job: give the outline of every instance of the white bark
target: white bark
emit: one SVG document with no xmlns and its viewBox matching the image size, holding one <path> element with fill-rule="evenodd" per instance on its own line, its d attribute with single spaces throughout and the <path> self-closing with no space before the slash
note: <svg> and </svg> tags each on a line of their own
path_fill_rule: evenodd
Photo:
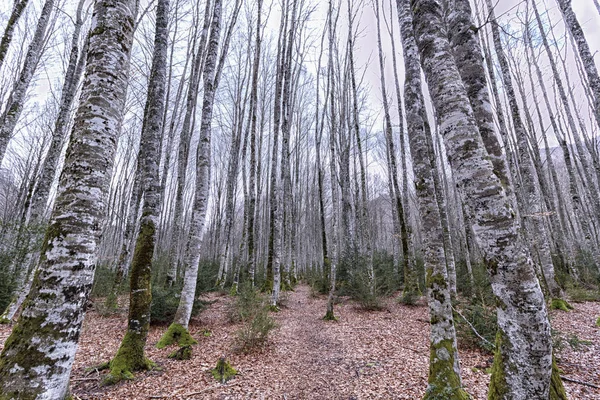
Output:
<svg viewBox="0 0 600 400">
<path fill-rule="evenodd" d="M 193 205 L 190 233 L 186 251 L 186 264 L 184 282 L 179 305 L 173 322 L 187 328 L 190 320 L 193 305 L 195 298 L 195 293 L 199 263 L 201 254 L 200 249 L 210 187 L 211 145 L 211 125 L 216 88 L 215 75 L 221 28 L 222 8 L 222 0 L 215 0 L 212 15 L 212 19 L 206 59 L 203 72 L 204 86 L 202 113 L 200 125 L 200 140 L 198 144 L 196 168 L 196 193 Z"/>
<path fill-rule="evenodd" d="M 13 134 L 24 105 L 29 85 L 33 77 L 39 61 L 41 57 L 45 41 L 46 32 L 51 18 L 54 5 L 54 0 L 46 0 L 42 9 L 32 41 L 29 46 L 21 72 L 0 118 L 0 161 L 3 159 L 9 142 Z"/>
<path fill-rule="evenodd" d="M 44 244 L 38 272 L 26 306 L 0 357 L 0 390 L 9 398 L 16 395 L 51 400 L 64 398 L 68 388 L 68 381 L 84 316 L 84 306 L 92 284 L 101 225 L 105 215 L 105 202 L 112 168 L 118 130 L 121 122 L 125 98 L 129 57 L 133 34 L 135 0 L 97 1 L 94 11 L 95 24 L 89 37 L 88 63 L 80 101 L 64 168 L 60 180 L 58 196 Z"/>
<path fill-rule="evenodd" d="M 547 398 L 549 394 L 552 354 L 550 331 L 543 295 L 534 271 L 533 264 L 518 234 L 518 225 L 510 200 L 494 172 L 484 147 L 465 88 L 451 53 L 450 45 L 444 34 L 440 3 L 434 0 L 411 0 L 417 44 L 419 48 L 423 67 L 452 169 L 460 191 L 466 203 L 465 208 L 472 221 L 474 233 L 487 265 L 493 291 L 497 299 L 498 331 L 497 351 L 490 390 L 490 398 L 516 399 Z"/>
</svg>

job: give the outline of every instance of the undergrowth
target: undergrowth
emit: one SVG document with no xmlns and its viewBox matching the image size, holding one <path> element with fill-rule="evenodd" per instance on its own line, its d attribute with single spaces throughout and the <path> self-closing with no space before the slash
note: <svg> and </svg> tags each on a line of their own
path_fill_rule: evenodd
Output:
<svg viewBox="0 0 600 400">
<path fill-rule="evenodd" d="M 248 283 L 240 284 L 240 289 L 235 299 L 231 304 L 227 312 L 230 322 L 241 322 L 242 326 L 236 331 L 236 339 L 235 350 L 242 352 L 249 352 L 256 348 L 265 344 L 272 330 L 276 328 L 277 326 L 269 311 L 269 303 L 267 297 Z"/>
</svg>

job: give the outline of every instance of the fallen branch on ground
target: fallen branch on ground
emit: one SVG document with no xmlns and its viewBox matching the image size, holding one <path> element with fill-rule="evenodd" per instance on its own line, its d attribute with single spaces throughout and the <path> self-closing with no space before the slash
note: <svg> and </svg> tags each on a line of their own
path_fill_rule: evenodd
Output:
<svg viewBox="0 0 600 400">
<path fill-rule="evenodd" d="M 590 387 L 597 389 L 600 389 L 600 386 L 594 385 L 594 384 L 582 381 L 563 376 L 561 376 L 561 378 L 562 380 L 567 382 L 574 383 Z"/>
</svg>

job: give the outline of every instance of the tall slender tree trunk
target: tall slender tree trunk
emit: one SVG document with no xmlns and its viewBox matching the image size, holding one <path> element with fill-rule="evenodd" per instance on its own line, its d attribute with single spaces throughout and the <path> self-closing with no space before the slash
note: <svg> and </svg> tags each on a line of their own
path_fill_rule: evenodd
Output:
<svg viewBox="0 0 600 400">
<path fill-rule="evenodd" d="M 142 213 L 139 232 L 137 236 L 130 277 L 130 294 L 128 324 L 127 330 L 115 357 L 110 363 L 110 377 L 106 380 L 113 382 L 123 379 L 131 379 L 133 372 L 151 368 L 153 363 L 145 357 L 144 350 L 148 334 L 150 321 L 150 308 L 152 299 L 151 284 L 152 263 L 160 208 L 160 185 L 159 174 L 160 144 L 165 103 L 168 43 L 169 33 L 168 29 L 169 7 L 169 0 L 158 0 L 156 14 L 156 24 L 153 59 L 150 74 L 148 94 L 145 107 L 138 159 L 141 187 L 143 192 Z"/>
<path fill-rule="evenodd" d="M 396 153 L 392 132 L 392 127 L 386 90 L 385 71 L 384 61 L 381 40 L 379 8 L 379 1 L 375 0 L 375 9 L 377 28 L 378 52 L 380 75 L 380 82 L 384 112 L 384 121 L 385 137 L 389 161 L 388 167 L 392 185 L 392 191 L 394 195 L 392 199 L 393 207 L 395 207 L 400 229 L 400 238 L 402 247 L 404 270 L 404 289 L 403 296 L 405 299 L 412 298 L 420 294 L 415 266 L 410 259 L 410 252 L 408 222 L 406 219 L 405 209 L 407 205 L 402 202 L 402 193 L 398 180 L 398 173 Z"/>
<path fill-rule="evenodd" d="M 2 69 L 3 63 L 8 52 L 9 47 L 13 37 L 14 30 L 19 20 L 29 1 L 30 0 L 16 0 L 13 6 L 11 14 L 6 24 L 4 32 L 0 41 L 0 70 Z"/>
<path fill-rule="evenodd" d="M 207 0 L 205 5 L 204 20 L 199 42 L 194 58 L 186 101 L 186 112 L 180 134 L 178 151 L 177 186 L 174 208 L 174 221 L 172 242 L 171 247 L 170 266 L 167 274 L 167 285 L 172 285 L 176 280 L 180 262 L 186 241 L 185 235 L 184 212 L 184 196 L 187 178 L 188 163 L 190 142 L 192 134 L 200 82 L 203 72 L 202 70 L 204 63 L 205 50 L 211 18 L 211 0 Z"/>
<path fill-rule="evenodd" d="M 257 136 L 258 88 L 258 84 L 261 54 L 261 42 L 262 0 L 257 0 L 257 19 L 256 28 L 255 49 L 252 73 L 252 79 L 251 83 L 252 87 L 250 97 L 250 116 L 251 120 L 250 131 L 250 159 L 249 186 L 248 190 L 249 194 L 248 207 L 248 222 L 246 226 L 247 245 L 248 255 L 247 267 L 250 281 L 253 287 L 255 280 L 256 258 L 255 220 L 256 216 L 257 178 Z"/>
<path fill-rule="evenodd" d="M 518 234 L 518 224 L 509 199 L 494 171 L 484 147 L 464 85 L 452 55 L 450 44 L 444 35 L 441 6 L 437 0 L 411 0 L 416 38 L 420 52 L 423 67 L 452 169 L 462 195 L 466 203 L 466 209 L 473 223 L 474 232 L 487 264 L 493 291 L 496 297 L 498 322 L 497 347 L 492 373 L 489 395 L 489 399 L 548 399 L 552 366 L 552 352 L 549 323 L 543 295 L 531 259 Z"/>
<path fill-rule="evenodd" d="M 193 204 L 190 234 L 187 245 L 185 259 L 185 271 L 183 287 L 178 308 L 175 315 L 174 320 L 159 342 L 159 346 L 176 342 L 183 344 L 189 337 L 188 327 L 196 294 L 196 288 L 198 271 L 201 254 L 202 237 L 207 207 L 211 178 L 211 126 L 216 89 L 218 85 L 216 77 L 216 68 L 221 31 L 222 7 L 222 0 L 215 0 L 213 7 L 210 34 L 203 73 L 204 83 L 204 88 L 200 129 L 200 139 L 197 150 L 196 173 L 196 193 Z"/>
<path fill-rule="evenodd" d="M 118 131 L 122 118 L 126 93 L 128 64 L 133 37 L 135 0 L 111 1 L 97 1 L 94 8 L 94 24 L 89 36 L 88 60 L 83 88 L 65 164 L 60 180 L 59 191 L 44 242 L 39 268 L 25 307 L 13 332 L 6 342 L 0 360 L 0 390 L 5 397 L 31 398 L 52 400 L 66 398 L 68 383 L 84 315 L 84 307 L 92 285 L 101 226 L 105 215 L 105 203 L 112 169 Z"/>
<path fill-rule="evenodd" d="M 566 26 L 575 41 L 587 78 L 590 91 L 593 97 L 593 112 L 597 123 L 600 128 L 600 77 L 591 52 L 585 36 L 580 24 L 571 6 L 572 0 L 556 0 L 562 13 L 564 20 Z M 573 132 L 574 136 L 577 133 Z"/>
<path fill-rule="evenodd" d="M 338 235 L 338 205 L 339 197 L 337 184 L 338 180 L 337 176 L 335 142 L 337 128 L 337 112 L 335 100 L 335 87 L 334 60 L 336 56 L 336 32 L 335 28 L 339 15 L 339 11 L 334 14 L 333 0 L 329 0 L 328 7 L 328 39 L 329 49 L 327 70 L 328 74 L 329 100 L 328 98 L 329 113 L 329 159 L 331 190 L 332 207 L 331 220 L 332 234 L 328 250 L 330 266 L 329 277 L 330 283 L 325 320 L 336 320 L 334 312 L 334 296 L 336 288 L 336 277 L 338 257 L 338 241 L 336 236 Z"/>
<path fill-rule="evenodd" d="M 32 41 L 29 46 L 22 69 L 17 80 L 2 114 L 0 117 L 0 161 L 4 159 L 8 143 L 12 136 L 25 103 L 28 88 L 36 70 L 43 51 L 47 29 L 50 23 L 55 0 L 46 0 L 42 9 Z"/>
</svg>

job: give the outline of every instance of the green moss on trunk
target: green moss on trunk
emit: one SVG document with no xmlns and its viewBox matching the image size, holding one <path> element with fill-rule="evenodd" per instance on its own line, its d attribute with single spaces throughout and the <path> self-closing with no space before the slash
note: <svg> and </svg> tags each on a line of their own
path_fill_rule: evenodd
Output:
<svg viewBox="0 0 600 400">
<path fill-rule="evenodd" d="M 225 357 L 221 357 L 217 363 L 216 367 L 210 371 L 214 378 L 218 381 L 222 383 L 226 382 L 232 378 L 237 374 L 237 370 L 232 367 L 229 362 L 226 361 Z"/>
<path fill-rule="evenodd" d="M 171 345 L 176 344 L 182 347 L 197 344 L 198 342 L 192 337 L 187 328 L 186 328 L 181 325 L 176 323 L 172 323 L 156 345 L 157 348 L 161 349 Z"/>
<path fill-rule="evenodd" d="M 333 310 L 327 310 L 326 314 L 323 318 L 323 320 L 328 321 L 338 321 L 338 318 L 334 316 Z"/>
<path fill-rule="evenodd" d="M 130 287 L 130 302 L 127 332 L 115 357 L 110 363 L 110 374 L 105 380 L 106 384 L 115 383 L 123 379 L 133 379 L 133 372 L 147 370 L 155 365 L 144 356 L 144 349 L 148 334 L 150 320 L 152 296 L 151 287 L 151 269 L 154 246 L 155 226 L 151 219 L 142 216 L 142 222 L 137 240 L 131 268 Z"/>
<path fill-rule="evenodd" d="M 496 335 L 496 347 L 493 364 L 492 366 L 491 377 L 488 393 L 488 400 L 504 399 L 505 395 L 509 393 L 509 389 L 504 372 L 503 366 L 504 362 L 500 349 L 504 340 L 503 335 L 499 329 Z"/>
<path fill-rule="evenodd" d="M 170 354 L 169 354 L 168 358 L 179 360 L 187 360 L 191 359 L 192 353 L 192 347 L 191 345 L 188 345 L 181 347 L 175 351 Z"/>
<path fill-rule="evenodd" d="M 568 400 L 561 377 L 560 376 L 560 371 L 557 365 L 554 357 L 553 356 L 552 367 L 550 393 L 549 400 Z"/>
<path fill-rule="evenodd" d="M 454 369 L 455 353 L 453 342 L 450 340 L 443 340 L 435 344 L 432 343 L 430 349 L 430 362 L 428 387 L 423 399 L 430 400 L 468 400 L 472 397 L 462 388 L 460 377 Z"/>
<path fill-rule="evenodd" d="M 110 372 L 104 380 L 103 384 L 114 384 L 122 380 L 130 380 L 134 378 L 134 372 L 149 370 L 153 368 L 155 364 L 145 357 L 143 349 L 145 344 L 145 340 L 141 340 L 140 336 L 128 330 L 114 359 L 109 362 Z"/>
<path fill-rule="evenodd" d="M 558 298 L 553 298 L 551 302 L 550 308 L 556 310 L 561 310 L 567 312 L 574 309 L 574 307 L 572 306 L 566 301 L 562 299 Z"/>
</svg>

